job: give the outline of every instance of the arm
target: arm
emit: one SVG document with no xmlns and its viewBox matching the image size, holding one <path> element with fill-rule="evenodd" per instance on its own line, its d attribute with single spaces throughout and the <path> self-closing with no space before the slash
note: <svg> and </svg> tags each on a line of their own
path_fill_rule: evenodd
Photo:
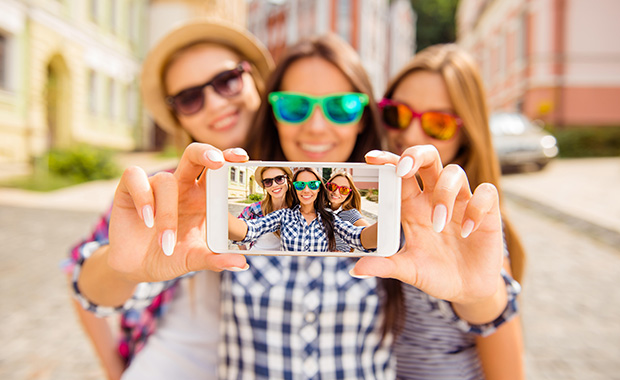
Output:
<svg viewBox="0 0 620 380">
<path fill-rule="evenodd" d="M 361 242 L 365 249 L 377 249 L 377 223 L 375 223 L 363 229 L 361 235 Z"/>
<path fill-rule="evenodd" d="M 236 241 L 240 241 L 244 240 L 247 234 L 248 230 L 248 226 L 244 219 L 235 218 L 229 211 L 228 216 L 228 231 L 229 239 Z"/>
<path fill-rule="evenodd" d="M 487 380 L 525 380 L 524 365 L 524 351 L 521 321 L 518 315 L 497 328 L 495 332 L 487 336 L 480 336 L 476 337 L 476 344 L 484 373 Z M 504 269 L 510 274 L 510 265 L 507 256 L 504 260 Z"/>
</svg>

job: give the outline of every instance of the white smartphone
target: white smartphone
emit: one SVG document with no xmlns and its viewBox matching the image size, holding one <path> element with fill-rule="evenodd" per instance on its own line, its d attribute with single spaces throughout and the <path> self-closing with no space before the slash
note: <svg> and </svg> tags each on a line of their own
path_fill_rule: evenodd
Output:
<svg viewBox="0 0 620 380">
<path fill-rule="evenodd" d="M 227 163 L 218 170 L 207 170 L 206 185 L 206 241 L 209 249 L 217 253 L 240 253 L 252 255 L 295 255 L 318 256 L 378 256 L 385 257 L 396 253 L 399 248 L 400 229 L 401 178 L 396 175 L 396 168 L 392 165 L 371 165 L 363 163 L 338 163 L 259 161 L 249 161 L 244 163 Z M 239 246 L 228 239 L 228 212 L 237 218 L 243 209 L 259 199 L 266 192 L 255 180 L 254 173 L 258 167 L 289 167 L 294 174 L 296 169 L 306 167 L 313 168 L 323 175 L 323 183 L 336 171 L 348 171 L 361 195 L 362 200 L 361 213 L 369 224 L 377 223 L 377 246 L 376 251 L 330 252 L 287 251 L 273 249 L 269 250 L 258 249 L 240 250 Z"/>
</svg>

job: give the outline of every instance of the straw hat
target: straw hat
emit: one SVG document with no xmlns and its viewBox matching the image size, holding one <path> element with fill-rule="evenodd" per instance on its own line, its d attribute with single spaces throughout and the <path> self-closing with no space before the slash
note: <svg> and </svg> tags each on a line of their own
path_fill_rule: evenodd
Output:
<svg viewBox="0 0 620 380">
<path fill-rule="evenodd" d="M 198 42 L 211 42 L 230 47 L 251 63 L 258 72 L 257 73 L 265 82 L 274 66 L 271 55 L 260 41 L 244 29 L 234 24 L 223 20 L 210 18 L 185 23 L 171 31 L 152 48 L 144 61 L 141 78 L 141 93 L 144 104 L 158 125 L 168 132 L 174 134 L 175 130 L 181 127 L 172 111 L 165 102 L 165 93 L 163 83 L 163 70 L 172 55 L 182 48 Z"/>
<path fill-rule="evenodd" d="M 288 167 L 258 167 L 255 172 L 254 175 L 256 181 L 259 185 L 260 187 L 264 187 L 262 181 L 263 180 L 262 176 L 264 171 L 271 168 L 274 168 L 283 170 L 287 175 L 289 179 L 292 179 L 292 172 L 290 168 Z"/>
</svg>

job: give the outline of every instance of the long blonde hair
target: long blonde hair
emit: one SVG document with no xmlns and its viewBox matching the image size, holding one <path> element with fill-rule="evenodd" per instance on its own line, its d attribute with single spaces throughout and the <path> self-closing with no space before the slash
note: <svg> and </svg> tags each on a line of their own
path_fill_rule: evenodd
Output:
<svg viewBox="0 0 620 380">
<path fill-rule="evenodd" d="M 512 274 L 515 279 L 521 281 L 524 273 L 525 263 L 525 252 L 516 231 L 506 216 L 504 209 L 500 186 L 500 179 L 501 173 L 498 159 L 492 144 L 492 138 L 490 133 L 485 91 L 480 76 L 477 64 L 471 56 L 455 44 L 433 45 L 416 54 L 410 62 L 391 80 L 385 94 L 385 98 L 391 98 L 395 90 L 405 77 L 417 71 L 428 71 L 440 74 L 444 80 L 455 111 L 463 121 L 463 135 L 462 143 L 453 162 L 462 166 L 467 174 L 472 189 L 484 182 L 493 183 L 500 191 L 500 205 L 504 226 L 504 232 L 510 258 Z"/>
<path fill-rule="evenodd" d="M 361 212 L 361 197 L 360 193 L 355 184 L 351 176 L 348 172 L 343 171 L 339 171 L 332 174 L 327 182 L 330 182 L 337 177 L 344 177 L 348 181 L 351 191 L 348 196 L 342 204 L 342 210 L 356 209 Z"/>
</svg>

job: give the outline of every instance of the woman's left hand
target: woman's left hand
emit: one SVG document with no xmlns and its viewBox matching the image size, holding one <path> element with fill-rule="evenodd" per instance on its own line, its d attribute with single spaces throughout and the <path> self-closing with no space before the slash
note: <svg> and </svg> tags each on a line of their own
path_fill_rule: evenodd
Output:
<svg viewBox="0 0 620 380">
<path fill-rule="evenodd" d="M 432 296 L 463 305 L 475 305 L 492 298 L 502 290 L 497 287 L 502 283 L 500 273 L 503 261 L 503 239 L 498 192 L 495 186 L 485 183 L 478 186 L 472 195 L 464 169 L 457 165 L 442 166 L 439 154 L 435 147 L 429 145 L 410 147 L 400 157 L 389 152 L 377 151 L 370 152 L 365 158 L 369 164 L 397 164 L 397 174 L 402 177 L 401 221 L 406 242 L 403 248 L 391 257 L 365 257 L 360 259 L 352 271 L 352 275 L 386 277 L 395 278 L 412 285 Z M 415 175 L 418 174 L 423 186 L 422 190 Z"/>
</svg>

